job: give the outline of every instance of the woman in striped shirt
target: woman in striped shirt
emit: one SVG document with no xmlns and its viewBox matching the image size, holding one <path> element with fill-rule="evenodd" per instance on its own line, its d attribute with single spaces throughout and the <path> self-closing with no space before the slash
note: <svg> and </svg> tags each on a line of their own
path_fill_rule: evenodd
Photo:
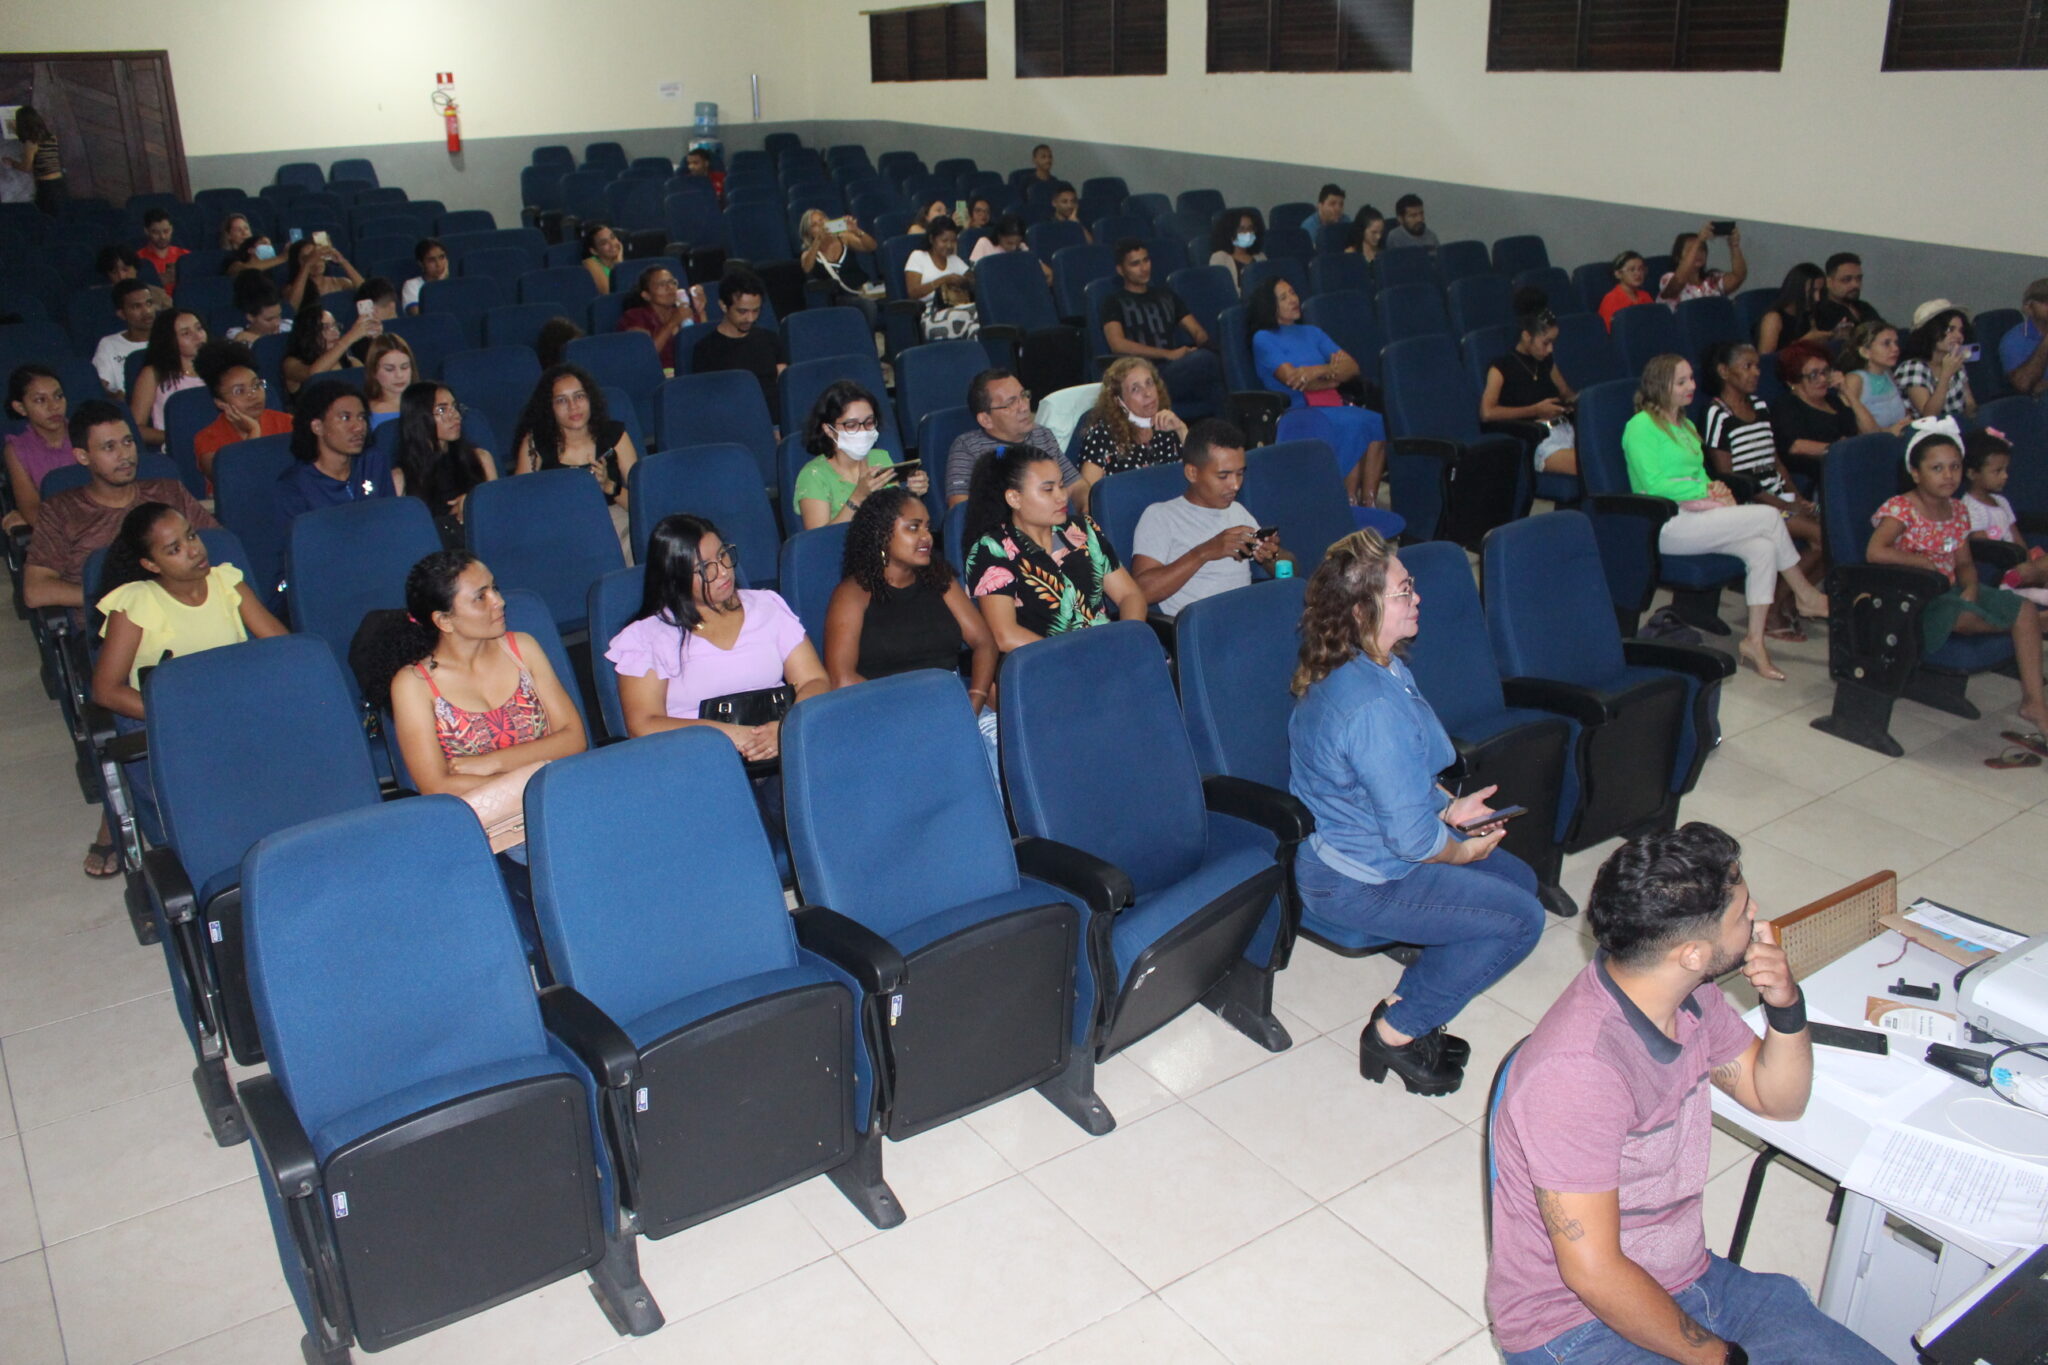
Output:
<svg viewBox="0 0 2048 1365">
<path fill-rule="evenodd" d="M 1799 570 L 1811 581 L 1816 581 L 1822 558 L 1822 538 L 1817 507 L 1802 496 L 1779 455 L 1767 405 L 1756 393 L 1761 370 L 1757 348 L 1747 343 L 1722 342 L 1710 347 L 1703 366 L 1715 378 L 1717 394 L 1706 412 L 1703 443 L 1709 462 L 1717 475 L 1737 474 L 1755 482 L 1758 490 L 1756 501 L 1775 507 L 1786 520 L 1786 529 L 1800 549 Z M 1765 628 L 1768 638 L 1796 642 L 1806 639 L 1790 590 L 1781 584 Z"/>
</svg>

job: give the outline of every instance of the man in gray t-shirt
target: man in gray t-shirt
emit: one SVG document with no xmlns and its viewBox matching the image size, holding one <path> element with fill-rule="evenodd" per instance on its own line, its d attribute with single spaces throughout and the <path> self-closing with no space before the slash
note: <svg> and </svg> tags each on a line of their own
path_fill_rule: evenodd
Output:
<svg viewBox="0 0 2048 1365">
<path fill-rule="evenodd" d="M 968 500 L 974 471 L 981 458 L 999 447 L 1026 444 L 1056 462 L 1075 512 L 1086 513 L 1087 487 L 1051 432 L 1033 421 L 1032 396 L 1010 370 L 994 368 L 978 373 L 969 387 L 968 406 L 980 429 L 957 436 L 948 450 L 945 465 L 945 492 L 948 507 Z"/>
<path fill-rule="evenodd" d="M 1405 194 L 1396 202 L 1396 221 L 1386 231 L 1383 244 L 1385 248 L 1414 247 L 1436 250 L 1439 244 L 1436 234 L 1427 227 L 1424 203 L 1418 195 Z"/>
<path fill-rule="evenodd" d="M 1148 602 L 1169 617 L 1198 600 L 1250 584 L 1252 561 L 1271 567 L 1277 560 L 1294 561 L 1281 546 L 1278 532 L 1260 539 L 1257 518 L 1236 500 L 1243 483 L 1246 462 L 1244 434 L 1220 418 L 1194 422 L 1182 447 L 1183 469 L 1189 485 L 1182 496 L 1153 504 L 1142 513 L 1133 538 L 1131 570 Z"/>
</svg>

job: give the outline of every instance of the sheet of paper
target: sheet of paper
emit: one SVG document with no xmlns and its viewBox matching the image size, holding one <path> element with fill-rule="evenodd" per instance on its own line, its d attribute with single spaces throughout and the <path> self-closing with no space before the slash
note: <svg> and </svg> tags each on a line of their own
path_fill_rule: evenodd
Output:
<svg viewBox="0 0 2048 1365">
<path fill-rule="evenodd" d="M 1875 1125 L 1847 1172 L 1844 1183 L 1883 1204 L 1909 1214 L 1920 1214 L 1966 1229 L 1986 1241 L 2017 1247 L 2048 1241 L 2048 1166 L 2002 1157 L 1978 1147 L 1893 1123 Z"/>
<path fill-rule="evenodd" d="M 1906 910 L 1906 919 L 1959 941 L 1969 950 L 2002 952 L 2026 942 L 2026 936 L 1993 926 L 1923 898 L 1915 901 Z"/>
</svg>

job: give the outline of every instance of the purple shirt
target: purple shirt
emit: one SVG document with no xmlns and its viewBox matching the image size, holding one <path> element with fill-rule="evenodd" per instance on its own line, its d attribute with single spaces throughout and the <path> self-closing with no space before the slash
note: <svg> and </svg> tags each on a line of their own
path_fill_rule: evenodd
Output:
<svg viewBox="0 0 2048 1365">
<path fill-rule="evenodd" d="M 657 676 L 667 682 L 665 713 L 674 719 L 697 719 L 703 700 L 779 685 L 784 681 L 785 660 L 806 638 L 803 626 L 784 600 L 772 590 L 739 590 L 745 620 L 731 650 L 723 650 L 695 635 L 685 637 L 676 625 L 657 616 L 635 620 L 613 638 L 605 655 L 621 677 Z"/>
<path fill-rule="evenodd" d="M 55 447 L 46 445 L 32 426 L 8 436 L 5 442 L 5 450 L 16 458 L 23 467 L 31 487 L 39 489 L 43 477 L 53 469 L 73 464 L 76 458 L 68 437 Z"/>
<path fill-rule="evenodd" d="M 1711 1136 L 1710 1070 L 1744 1053 L 1757 1039 L 1715 984 L 1706 982 L 1688 997 L 1676 1015 L 1676 1039 L 1666 1036 L 1611 980 L 1601 953 L 1564 991 L 1516 1054 L 1493 1124 L 1493 1246 L 1487 1285 L 1487 1306 L 1500 1347 L 1510 1353 L 1533 1349 L 1596 1317 L 1562 1280 L 1532 1189 L 1574 1193 L 1619 1192 L 1621 1251 L 1672 1293 L 1696 1280 L 1709 1266 L 1701 1211 Z"/>
</svg>

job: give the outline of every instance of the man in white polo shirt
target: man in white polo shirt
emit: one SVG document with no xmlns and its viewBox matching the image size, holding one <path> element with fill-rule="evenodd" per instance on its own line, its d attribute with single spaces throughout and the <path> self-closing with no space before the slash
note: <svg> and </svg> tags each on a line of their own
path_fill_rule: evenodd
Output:
<svg viewBox="0 0 2048 1365">
<path fill-rule="evenodd" d="M 1200 599 L 1249 584 L 1253 561 L 1271 568 L 1277 561 L 1293 562 L 1293 556 L 1282 548 L 1277 529 L 1261 538 L 1258 519 L 1237 500 L 1246 471 L 1245 436 L 1227 421 L 1211 418 L 1192 424 L 1182 448 L 1183 469 L 1188 486 L 1182 496 L 1149 506 L 1140 518 L 1134 536 L 1131 569 L 1147 601 L 1169 617 Z"/>
</svg>

